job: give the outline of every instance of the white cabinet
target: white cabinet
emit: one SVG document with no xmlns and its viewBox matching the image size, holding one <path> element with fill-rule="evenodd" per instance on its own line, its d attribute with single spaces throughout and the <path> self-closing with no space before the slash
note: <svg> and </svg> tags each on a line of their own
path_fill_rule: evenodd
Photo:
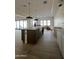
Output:
<svg viewBox="0 0 79 59">
<path fill-rule="evenodd" d="M 64 30 L 62 29 L 58 29 L 56 30 L 57 36 L 57 43 L 59 46 L 61 52 L 64 58 Z"/>
</svg>

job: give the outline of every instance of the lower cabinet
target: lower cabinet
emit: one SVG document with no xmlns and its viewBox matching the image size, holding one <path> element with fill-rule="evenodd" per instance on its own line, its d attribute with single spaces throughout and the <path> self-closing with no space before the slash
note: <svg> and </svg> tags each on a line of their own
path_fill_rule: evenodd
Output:
<svg viewBox="0 0 79 59">
<path fill-rule="evenodd" d="M 33 30 L 27 30 L 27 44 L 36 44 L 40 38 L 42 34 L 41 33 L 40 29 L 37 29 Z"/>
<path fill-rule="evenodd" d="M 62 55 L 64 58 L 64 30 L 62 29 L 58 29 L 56 30 L 57 38 L 57 43 L 60 49 Z"/>
</svg>

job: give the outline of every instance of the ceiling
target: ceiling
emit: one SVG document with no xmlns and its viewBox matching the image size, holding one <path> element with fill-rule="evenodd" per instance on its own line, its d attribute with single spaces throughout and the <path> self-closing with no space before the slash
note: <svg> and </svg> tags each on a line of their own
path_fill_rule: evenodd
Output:
<svg viewBox="0 0 79 59">
<path fill-rule="evenodd" d="M 15 0 L 15 14 L 18 15 L 25 16 L 29 16 L 29 10 L 28 1 L 30 1 L 31 2 L 30 7 L 30 15 L 34 17 L 52 17 L 53 15 L 53 13 L 51 13 L 53 10 L 53 0 Z M 47 1 L 47 4 L 44 4 L 43 1 Z M 25 8 L 24 6 L 25 4 Z"/>
</svg>

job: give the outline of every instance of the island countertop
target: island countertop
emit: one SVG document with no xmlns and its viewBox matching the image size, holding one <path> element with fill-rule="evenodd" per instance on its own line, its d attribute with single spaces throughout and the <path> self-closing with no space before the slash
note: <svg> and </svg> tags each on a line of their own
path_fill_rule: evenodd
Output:
<svg viewBox="0 0 79 59">
<path fill-rule="evenodd" d="M 40 27 L 36 26 L 38 27 L 31 27 L 27 28 L 29 27 L 22 29 L 15 29 L 18 30 L 27 30 L 25 31 L 30 30 L 35 30 L 39 29 L 42 30 L 42 27 L 38 26 Z"/>
</svg>

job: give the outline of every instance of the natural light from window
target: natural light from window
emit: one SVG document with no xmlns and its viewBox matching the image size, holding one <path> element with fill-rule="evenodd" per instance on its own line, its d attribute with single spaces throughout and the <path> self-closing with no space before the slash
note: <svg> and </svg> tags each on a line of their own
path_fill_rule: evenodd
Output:
<svg viewBox="0 0 79 59">
<path fill-rule="evenodd" d="M 41 26 L 50 26 L 50 20 L 41 20 L 40 22 Z"/>
<path fill-rule="evenodd" d="M 27 21 L 25 20 L 26 21 L 20 20 L 22 21 L 16 21 L 16 26 L 15 24 L 16 29 L 20 29 L 27 28 Z"/>
</svg>

